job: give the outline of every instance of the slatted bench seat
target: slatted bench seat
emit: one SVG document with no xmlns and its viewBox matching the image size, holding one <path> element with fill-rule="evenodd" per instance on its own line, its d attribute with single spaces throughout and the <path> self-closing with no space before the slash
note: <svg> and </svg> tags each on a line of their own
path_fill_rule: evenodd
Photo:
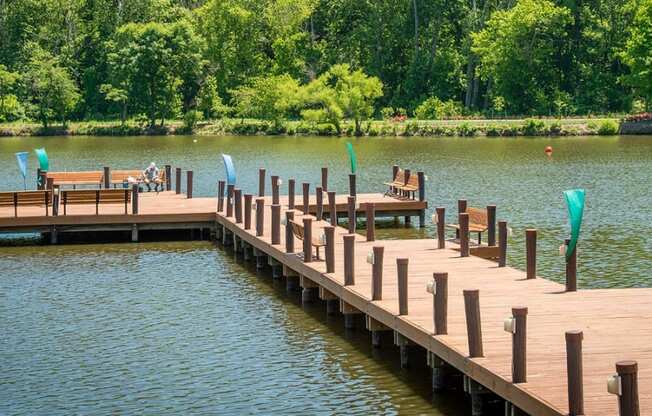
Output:
<svg viewBox="0 0 652 416">
<path fill-rule="evenodd" d="M 483 232 L 487 231 L 488 227 L 488 215 L 486 209 L 469 207 L 465 212 L 469 214 L 469 232 L 478 232 L 478 244 L 481 244 L 481 236 Z M 455 229 L 459 231 L 459 224 L 447 224 L 447 227 Z"/>
<path fill-rule="evenodd" d="M 293 234 L 300 240 L 304 241 L 304 228 L 302 224 L 292 221 L 290 223 L 292 227 Z M 311 246 L 316 248 L 316 256 L 319 261 L 320 257 L 320 251 L 319 251 L 321 247 L 325 247 L 325 243 L 322 243 L 319 238 L 312 237 L 311 242 Z"/>
<path fill-rule="evenodd" d="M 40 190 L 36 191 L 28 191 L 6 192 L 0 192 L 0 206 L 9 207 L 14 206 L 14 216 L 18 218 L 18 207 L 27 206 L 44 206 L 45 210 L 45 215 L 49 216 L 49 207 L 51 204 L 51 191 L 45 190 Z"/>
<path fill-rule="evenodd" d="M 75 172 L 47 172 L 46 177 L 48 181 L 52 181 L 53 185 L 57 185 L 61 186 L 72 185 L 74 189 L 78 185 L 91 185 L 99 187 L 103 182 L 103 171 L 77 171 Z"/>
<path fill-rule="evenodd" d="M 99 216 L 99 205 L 104 204 L 124 204 L 124 213 L 128 214 L 128 205 L 131 201 L 131 190 L 127 189 L 98 189 L 96 190 L 67 190 L 61 191 L 61 201 L 64 207 L 64 215 L 67 215 L 67 205 L 86 204 L 95 204 L 95 214 Z"/>
</svg>

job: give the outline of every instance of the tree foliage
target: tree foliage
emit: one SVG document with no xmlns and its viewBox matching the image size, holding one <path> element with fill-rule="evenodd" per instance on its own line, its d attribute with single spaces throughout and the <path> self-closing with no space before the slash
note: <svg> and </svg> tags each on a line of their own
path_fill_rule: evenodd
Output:
<svg viewBox="0 0 652 416">
<path fill-rule="evenodd" d="M 631 69 L 631 73 L 626 78 L 627 83 L 633 87 L 637 95 L 645 100 L 646 108 L 649 110 L 652 100 L 652 0 L 643 0 L 640 5 L 635 16 L 634 25 L 630 39 L 627 41 L 626 48 L 623 54 L 625 60 Z"/>
</svg>

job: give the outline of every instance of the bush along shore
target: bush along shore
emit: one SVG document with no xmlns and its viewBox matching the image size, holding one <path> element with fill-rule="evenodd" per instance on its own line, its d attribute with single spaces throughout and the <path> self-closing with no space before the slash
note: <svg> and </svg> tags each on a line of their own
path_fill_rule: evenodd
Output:
<svg viewBox="0 0 652 416">
<path fill-rule="evenodd" d="M 45 128 L 37 124 L 21 123 L 0 124 L 0 136 L 60 136 L 64 135 L 79 136 L 83 135 L 102 136 L 173 135 L 246 135 L 269 135 L 356 136 L 355 122 L 342 122 L 339 134 L 334 125 L 326 123 L 312 123 L 304 121 L 294 121 L 274 122 L 259 120 L 223 119 L 221 120 L 198 122 L 191 126 L 181 121 L 173 121 L 163 126 L 150 127 L 134 122 L 128 122 L 123 125 L 119 122 L 72 122 L 67 127 L 55 126 Z M 500 137 L 529 136 L 578 136 L 599 135 L 606 136 L 619 134 L 621 129 L 621 121 L 613 118 L 595 118 L 593 119 L 535 119 L 513 120 L 451 120 L 429 121 L 420 120 L 386 121 L 372 121 L 364 122 L 358 135 L 367 136 L 448 136 L 471 137 L 477 136 Z"/>
</svg>

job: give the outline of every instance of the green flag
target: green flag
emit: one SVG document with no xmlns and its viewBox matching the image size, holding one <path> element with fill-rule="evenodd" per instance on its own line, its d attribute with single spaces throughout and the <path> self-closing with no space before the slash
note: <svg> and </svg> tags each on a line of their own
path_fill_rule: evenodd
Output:
<svg viewBox="0 0 652 416">
<path fill-rule="evenodd" d="M 351 167 L 351 173 L 355 174 L 357 170 L 357 160 L 355 152 L 351 143 L 347 141 L 347 148 L 350 159 Z"/>
<path fill-rule="evenodd" d="M 49 171 L 49 161 L 46 150 L 44 148 L 40 148 L 38 149 L 34 149 L 35 152 L 39 160 L 40 165 L 40 169 L 43 171 Z"/>
<path fill-rule="evenodd" d="M 566 251 L 566 259 L 570 258 L 576 248 L 577 242 L 579 237 L 582 220 L 585 201 L 585 191 L 582 189 L 577 189 L 571 190 L 564 191 L 564 196 L 567 204 L 569 216 L 569 220 L 571 231 L 571 236 L 569 244 Z"/>
</svg>

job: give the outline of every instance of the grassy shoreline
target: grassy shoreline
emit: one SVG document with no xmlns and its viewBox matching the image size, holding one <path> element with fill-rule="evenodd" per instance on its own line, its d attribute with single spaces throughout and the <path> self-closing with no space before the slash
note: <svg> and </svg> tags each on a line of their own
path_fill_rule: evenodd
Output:
<svg viewBox="0 0 652 416">
<path fill-rule="evenodd" d="M 67 127 L 53 126 L 46 129 L 39 124 L 18 122 L 0 124 L 0 136 L 40 136 L 67 135 L 120 136 L 149 135 L 273 135 L 354 136 L 354 123 L 349 121 L 342 123 L 340 134 L 332 124 L 317 124 L 300 121 L 286 121 L 277 125 L 268 121 L 248 119 L 223 119 L 219 120 L 199 122 L 193 129 L 189 129 L 182 121 L 171 121 L 164 126 L 151 129 L 141 125 L 134 121 L 129 121 L 123 126 L 117 121 L 103 121 L 71 122 Z M 408 120 L 399 122 L 374 120 L 363 123 L 363 136 L 451 136 L 470 137 L 477 136 L 500 137 L 529 136 L 568 136 L 615 135 L 619 133 L 620 120 L 616 118 L 601 117 L 597 118 L 568 118 L 560 119 L 552 118 L 488 120 L 484 119 L 456 120 Z"/>
</svg>

